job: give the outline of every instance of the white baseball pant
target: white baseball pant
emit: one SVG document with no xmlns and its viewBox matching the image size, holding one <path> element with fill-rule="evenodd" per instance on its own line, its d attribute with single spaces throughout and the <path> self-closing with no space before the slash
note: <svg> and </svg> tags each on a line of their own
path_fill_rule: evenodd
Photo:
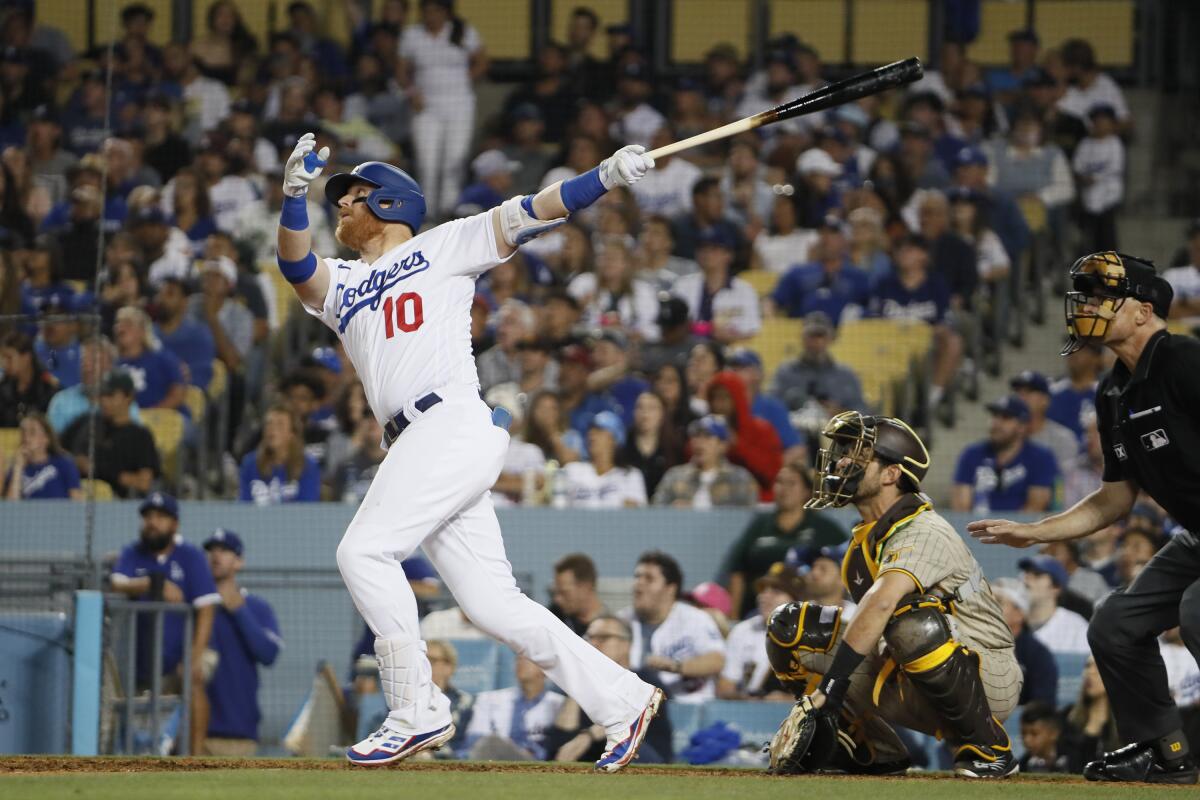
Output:
<svg viewBox="0 0 1200 800">
<path fill-rule="evenodd" d="M 392 727 L 413 735 L 435 730 L 451 722 L 448 701 L 431 680 L 431 671 L 419 630 L 416 600 L 399 563 L 421 546 L 462 609 L 477 627 L 538 664 L 557 685 L 574 698 L 593 721 L 615 733 L 643 710 L 654 689 L 586 643 L 546 609 L 520 592 L 505 554 L 501 533 L 489 492 L 500 472 L 510 436 L 492 423 L 490 411 L 473 387 L 437 389 L 443 401 L 415 419 L 392 445 L 337 550 L 337 565 L 358 609 L 376 636 L 382 683 Z"/>
<path fill-rule="evenodd" d="M 450 213 L 455 207 L 463 187 L 466 164 L 474 129 L 475 99 L 472 95 L 451 103 L 426 101 L 426 106 L 412 118 L 412 132 L 414 152 L 419 182 L 426 199 L 429 214 Z"/>
</svg>

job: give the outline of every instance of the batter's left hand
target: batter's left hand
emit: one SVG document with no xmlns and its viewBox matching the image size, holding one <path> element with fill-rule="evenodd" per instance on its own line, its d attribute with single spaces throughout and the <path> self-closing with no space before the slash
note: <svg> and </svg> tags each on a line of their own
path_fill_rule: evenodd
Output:
<svg viewBox="0 0 1200 800">
<path fill-rule="evenodd" d="M 606 189 L 611 189 L 617 186 L 630 186 L 645 176 L 647 172 L 655 166 L 654 159 L 645 154 L 645 148 L 640 145 L 628 145 L 618 150 L 610 157 L 601 162 L 599 170 L 601 181 Z"/>
</svg>

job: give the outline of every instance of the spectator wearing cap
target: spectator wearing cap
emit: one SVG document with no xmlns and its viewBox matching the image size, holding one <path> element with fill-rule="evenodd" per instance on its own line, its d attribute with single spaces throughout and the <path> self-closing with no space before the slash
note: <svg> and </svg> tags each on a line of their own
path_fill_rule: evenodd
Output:
<svg viewBox="0 0 1200 800">
<path fill-rule="evenodd" d="M 732 464 L 727 457 L 731 432 L 724 420 L 714 415 L 708 415 L 692 423 L 688 430 L 691 461 L 671 468 L 667 471 L 653 496 L 653 505 L 700 509 L 727 506 L 752 506 L 758 498 L 758 489 L 754 478 L 746 468 Z"/>
<path fill-rule="evenodd" d="M 721 370 L 705 386 L 704 399 L 710 412 L 723 418 L 731 430 L 730 443 L 727 453 L 730 462 L 748 469 L 759 483 L 762 499 L 769 500 L 775 477 L 783 462 L 783 448 L 778 435 L 770 422 L 752 414 L 746 386 L 733 370 Z"/>
<path fill-rule="evenodd" d="M 169 277 L 161 281 L 155 296 L 155 304 L 157 320 L 154 330 L 155 335 L 165 348 L 186 366 L 189 382 L 203 390 L 207 389 L 213 375 L 213 362 L 218 355 L 210 328 L 188 315 L 188 295 L 184 284 L 179 278 Z"/>
<path fill-rule="evenodd" d="M 47 297 L 42 309 L 42 319 L 38 327 L 38 335 L 34 342 L 34 350 L 39 362 L 51 373 L 58 385 L 60 391 L 78 384 L 80 379 L 80 349 L 78 321 L 72 316 L 76 309 L 76 294 L 57 293 Z"/>
<path fill-rule="evenodd" d="M 90 70 L 83 73 L 79 87 L 62 117 L 63 137 L 64 145 L 76 155 L 81 157 L 87 154 L 99 151 L 109 132 L 106 122 L 107 98 L 104 75 L 98 70 Z"/>
<path fill-rule="evenodd" d="M 1099 105 L 1105 105 L 1111 108 L 1112 120 L 1115 130 L 1124 135 L 1132 131 L 1132 120 L 1127 103 L 1121 90 L 1114 80 L 1100 69 L 1097 63 L 1094 49 L 1090 43 L 1082 39 L 1070 39 L 1062 44 L 1060 51 L 1063 68 L 1068 86 L 1067 91 L 1058 102 L 1058 108 L 1067 113 L 1087 122 L 1092 109 Z"/>
<path fill-rule="evenodd" d="M 163 348 L 155 336 L 151 322 L 146 312 L 134 306 L 126 306 L 117 312 L 113 330 L 118 353 L 117 366 L 126 372 L 134 382 L 139 407 L 175 409 L 186 416 L 185 391 L 186 382 L 181 361 L 173 354 Z"/>
<path fill-rule="evenodd" d="M 18 448 L 6 465 L 0 454 L 0 496 L 10 501 L 30 499 L 61 499 L 82 500 L 83 496 L 78 469 L 71 458 L 62 451 L 55 434 L 45 416 L 37 412 L 29 412 L 19 421 L 20 439 Z"/>
<path fill-rule="evenodd" d="M 261 714 L 258 698 L 259 681 L 258 666 L 272 666 L 284 645 L 274 611 L 265 599 L 238 586 L 237 577 L 245 565 L 242 537 L 233 531 L 218 527 L 203 545 L 220 603 L 215 612 L 210 646 L 218 655 L 217 667 L 207 686 L 210 713 L 203 755 L 251 757 L 257 753 L 258 730 Z"/>
<path fill-rule="evenodd" d="M 847 542 L 819 547 L 815 545 L 793 547 L 786 552 L 784 565 L 797 571 L 804 582 L 804 599 L 822 606 L 831 606 L 842 608 L 842 621 L 849 621 L 856 612 L 857 604 L 848 597 L 842 577 L 841 568 L 847 546 Z"/>
<path fill-rule="evenodd" d="M 235 301 L 232 296 L 236 288 L 238 273 L 236 264 L 227 256 L 219 256 L 202 261 L 199 278 L 201 291 L 191 297 L 189 304 L 190 315 L 209 330 L 216 349 L 216 354 L 232 374 L 243 371 L 254 344 L 254 317 L 247 307 Z"/>
<path fill-rule="evenodd" d="M 582 440 L 586 441 L 592 418 L 603 410 L 618 413 L 619 409 L 614 399 L 606 393 L 592 391 L 589 385 L 589 377 L 594 365 L 592 355 L 586 344 L 574 343 L 561 348 L 558 353 L 559 371 L 558 380 L 560 397 L 563 413 L 568 420 L 569 427 L 575 431 Z"/>
<path fill-rule="evenodd" d="M 592 349 L 594 369 L 588 378 L 589 388 L 594 392 L 605 392 L 614 399 L 618 409 L 618 416 L 627 427 L 633 424 L 634 408 L 637 398 L 651 387 L 647 381 L 631 372 L 631 348 L 629 340 L 619 329 L 608 328 L 593 342 Z"/>
<path fill-rule="evenodd" d="M 671 217 L 677 217 L 691 213 L 693 205 L 693 190 L 698 181 L 703 178 L 703 171 L 690 161 L 678 156 L 667 156 L 656 159 L 654 168 L 641 180 L 630 188 L 642 213 Z M 674 127 L 664 121 L 663 125 L 651 134 L 648 150 L 668 145 L 678 139 Z"/>
<path fill-rule="evenodd" d="M 12 330 L 0 337 L 0 365 L 3 375 L 0 379 L 0 427 L 16 427 L 23 416 L 31 412 L 45 413 L 58 387 L 56 380 L 41 364 L 35 351 L 33 340 L 21 331 Z"/>
<path fill-rule="evenodd" d="M 1111 591 L 1109 584 L 1098 572 L 1083 564 L 1081 546 L 1077 541 L 1067 540 L 1048 543 L 1042 547 L 1041 553 L 1055 558 L 1063 567 L 1068 577 L 1065 587 L 1068 591 L 1085 600 L 1092 607 Z"/>
<path fill-rule="evenodd" d="M 655 92 L 649 64 L 637 53 L 617 63 L 616 90 L 613 106 L 613 128 L 615 137 L 623 144 L 649 145 L 655 133 L 668 123 L 666 118 L 653 104 Z"/>
<path fill-rule="evenodd" d="M 157 286 L 158 282 L 169 276 L 184 280 L 188 279 L 192 256 L 192 245 L 183 231 L 171 225 L 166 213 L 154 203 L 152 194 L 145 203 L 136 204 L 131 208 L 125 224 L 127 231 L 131 234 L 142 255 L 141 264 L 147 265 L 140 274 L 150 286 Z"/>
<path fill-rule="evenodd" d="M 1029 594 L 1029 610 L 1027 614 L 1027 621 L 1038 640 L 1054 654 L 1079 653 L 1090 653 L 1087 638 L 1087 621 L 1083 616 L 1060 606 L 1060 596 L 1066 589 L 1068 578 L 1066 571 L 1058 561 L 1051 556 L 1043 555 L 1021 559 L 1018 564 L 1026 588 Z"/>
<path fill-rule="evenodd" d="M 95 427 L 95 462 L 89 462 L 90 423 L 87 414 L 79 416 L 66 430 L 62 438 L 65 448 L 73 454 L 81 475 L 107 482 L 119 498 L 144 497 L 151 489 L 160 472 L 159 456 L 152 436 L 145 428 L 133 420 L 131 413 L 135 399 L 134 381 L 125 370 L 115 370 L 108 373 L 99 387 L 98 410 Z"/>
<path fill-rule="evenodd" d="M 768 308 L 775 313 L 795 318 L 804 316 L 814 311 L 824 311 L 836 327 L 847 308 L 859 311 L 868 304 L 870 284 L 867 274 L 852 264 L 849 258 L 847 239 L 843 224 L 839 218 L 831 216 L 821 222 L 818 241 L 810 251 L 810 262 L 794 267 L 785 273 L 769 296 Z"/>
<path fill-rule="evenodd" d="M 1051 400 L 1050 384 L 1045 376 L 1033 370 L 1024 370 L 1010 379 L 1010 387 L 1029 409 L 1029 420 L 1027 428 L 1027 439 L 1048 449 L 1053 453 L 1061 471 L 1065 474 L 1072 470 L 1080 454 L 1079 441 L 1074 432 L 1047 416 Z"/>
<path fill-rule="evenodd" d="M 803 318 L 802 353 L 798 358 L 783 362 L 776 371 L 769 393 L 783 401 L 790 410 L 798 410 L 811 402 L 822 404 L 829 415 L 848 409 L 862 410 L 866 408 L 859 377 L 852 369 L 835 361 L 830 352 L 835 333 L 833 323 L 824 311 L 812 311 Z"/>
<path fill-rule="evenodd" d="M 500 384 L 519 381 L 521 376 L 520 345 L 533 339 L 536 332 L 536 320 L 533 310 L 521 300 L 512 299 L 502 303 L 496 314 L 496 344 L 478 356 L 476 361 L 481 389 L 484 393 Z"/>
<path fill-rule="evenodd" d="M 624 447 L 621 452 L 621 458 L 625 463 L 641 472 L 648 496 L 653 496 L 667 470 L 683 462 L 683 445 L 681 433 L 669 416 L 663 398 L 655 392 L 646 391 L 639 395 L 633 405 L 633 418 Z"/>
<path fill-rule="evenodd" d="M 845 533 L 839 525 L 819 512 L 803 508 L 812 494 L 812 474 L 804 462 L 791 461 L 784 465 L 776 475 L 773 489 L 774 509 L 757 513 L 742 532 L 725 557 L 721 572 L 729 574 L 729 588 L 735 613 L 741 618 L 754 608 L 754 597 L 747 589 L 768 572 L 774 564 L 785 561 L 786 553 L 793 547 L 811 548 L 836 547 L 846 539 Z"/>
<path fill-rule="evenodd" d="M 1018 97 L 1025 81 L 1030 78 L 1036 68 L 1040 41 L 1036 31 L 1030 27 L 1011 31 L 1008 35 L 1009 51 L 1009 62 L 1007 66 L 995 68 L 985 71 L 984 80 L 989 90 L 997 95 L 998 99 L 1007 104 Z"/>
<path fill-rule="evenodd" d="M 1006 193 L 994 190 L 988 185 L 989 159 L 986 150 L 976 145 L 965 145 L 953 155 L 953 188 L 972 192 L 979 212 L 999 238 L 1007 253 L 1011 264 L 1019 264 L 1023 255 L 1030 245 L 1031 235 L 1027 222 L 1013 198 Z"/>
<path fill-rule="evenodd" d="M 675 256 L 698 260 L 700 241 L 705 235 L 732 243 L 731 248 L 735 254 L 735 259 L 739 264 L 746 260 L 741 257 L 747 250 L 740 228 L 727 216 L 725 198 L 718 179 L 714 177 L 705 177 L 698 180 L 692 185 L 690 210 L 677 216 L 674 225 Z"/>
<path fill-rule="evenodd" d="M 725 664 L 717 680 L 716 693 L 718 698 L 728 700 L 758 699 L 791 701 L 793 696 L 784 693 L 773 672 L 767 656 L 766 641 L 766 625 L 772 613 L 778 606 L 803 598 L 803 583 L 795 572 L 780 565 L 779 570 L 774 569 L 754 582 L 755 613 L 734 625 L 727 638 Z"/>
<path fill-rule="evenodd" d="M 1118 135 L 1117 116 L 1113 106 L 1108 104 L 1097 104 L 1086 111 L 1091 124 L 1089 133 L 1080 143 L 1073 156 L 1072 164 L 1076 179 L 1080 187 L 1080 225 L 1084 248 L 1090 251 L 1117 250 L 1116 213 L 1124 198 L 1125 147 Z"/>
<path fill-rule="evenodd" d="M 1174 294 L 1170 310 L 1170 319 L 1179 320 L 1191 328 L 1200 327 L 1200 219 L 1195 219 L 1189 225 L 1186 232 L 1186 245 L 1180 265 L 1165 270 L 1162 276 L 1171 286 Z"/>
<path fill-rule="evenodd" d="M 587 435 L 588 461 L 579 461 L 567 464 L 563 469 L 566 477 L 567 496 L 569 507 L 591 509 L 610 509 L 643 506 L 647 504 L 646 486 L 641 471 L 622 464 L 619 458 L 625 444 L 626 432 L 625 426 L 618 415 L 611 411 L 601 411 L 592 418 Z"/>
<path fill-rule="evenodd" d="M 913 205 L 916 216 L 909 226 L 929 243 L 932 273 L 942 276 L 950 292 L 951 302 L 954 309 L 970 309 L 980 280 L 975 249 L 953 230 L 950 205 L 944 193 L 932 190 L 915 194 Z"/>
<path fill-rule="evenodd" d="M 835 184 L 844 175 L 844 167 L 827 151 L 819 147 L 813 147 L 803 152 L 797 159 L 796 169 L 801 181 L 796 187 L 796 202 L 799 213 L 799 224 L 805 228 L 819 228 L 827 216 L 836 212 L 841 206 L 841 196 Z"/>
<path fill-rule="evenodd" d="M 767 421 L 774 429 L 784 450 L 783 458 L 785 463 L 795 460 L 803 460 L 807 454 L 804 442 L 791 423 L 788 409 L 779 399 L 762 391 L 765 375 L 761 358 L 756 352 L 747 348 L 737 348 L 726 355 L 726 366 L 742 381 L 750 401 L 750 411 L 753 416 Z"/>
<path fill-rule="evenodd" d="M 1045 511 L 1051 507 L 1060 474 L 1053 452 L 1043 446 L 1028 440 L 1027 430 L 1030 417 L 1029 407 L 1017 395 L 1008 395 L 987 404 L 991 418 L 988 439 L 965 447 L 960 455 L 955 469 L 951 502 L 953 510 L 980 513 L 996 511 Z"/>
<path fill-rule="evenodd" d="M 624 243 L 610 240 L 599 253 L 594 272 L 586 272 L 574 277 L 567 286 L 567 291 L 581 305 L 583 321 L 589 328 L 617 329 L 626 331 L 631 337 L 652 342 L 658 338 L 659 332 L 655 322 L 658 310 L 656 294 L 652 285 L 634 276 L 636 272 L 633 255 Z"/>
<path fill-rule="evenodd" d="M 476 156 L 471 163 L 471 170 L 476 180 L 464 188 L 458 198 L 455 210 L 456 216 L 468 216 L 496 207 L 513 193 L 514 180 L 513 176 L 519 164 L 506 156 L 504 152 L 498 149 L 489 149 Z"/>
<path fill-rule="evenodd" d="M 60 305 L 74 306 L 76 293 L 62 279 L 63 266 L 62 251 L 55 239 L 49 235 L 43 234 L 35 239 L 32 247 L 26 251 L 24 261 L 25 278 L 21 284 L 21 313 L 31 316 L 40 315 L 53 296 Z M 29 330 L 32 335 L 36 330 Z"/>
<path fill-rule="evenodd" d="M 66 198 L 68 170 L 77 163 L 77 156 L 62 147 L 62 130 L 56 111 L 44 104 L 34 104 L 28 128 L 27 126 L 25 148 L 32 177 L 40 184 L 44 185 L 49 189 L 51 203 L 58 203 Z M 9 47 L 0 51 L 0 64 L 11 64 L 13 55 Z M 6 108 L 13 108 L 10 99 L 5 101 Z"/>
<path fill-rule="evenodd" d="M 929 404 L 932 409 L 938 407 L 962 363 L 964 347 L 962 335 L 950 324 L 950 292 L 942 276 L 931 272 L 930 245 L 919 234 L 905 237 L 895 248 L 895 269 L 872 289 L 867 309 L 868 316 L 929 325 L 933 333 L 933 369 L 929 390 Z"/>
<path fill-rule="evenodd" d="M 751 285 L 731 274 L 736 254 L 736 241 L 720 228 L 714 228 L 701 233 L 697 239 L 696 256 L 701 272 L 678 278 L 671 292 L 686 301 L 694 332 L 711 336 L 715 341 L 725 344 L 751 337 L 759 331 L 762 323 L 757 293 Z"/>
<path fill-rule="evenodd" d="M 1065 426 L 1074 432 L 1081 442 L 1086 443 L 1086 433 L 1089 421 L 1094 425 L 1095 412 L 1094 407 L 1098 379 L 1105 366 L 1105 355 L 1103 346 L 1095 343 L 1085 343 L 1083 346 L 1066 357 L 1067 374 L 1050 384 L 1051 399 L 1046 417 Z"/>
<path fill-rule="evenodd" d="M 655 670 L 659 679 L 649 681 L 664 689 L 670 700 L 687 703 L 703 702 L 715 697 L 715 681 L 725 663 L 725 643 L 716 622 L 705 611 L 682 601 L 683 574 L 676 559 L 660 550 L 641 553 L 634 571 L 632 605 L 617 614 L 632 627 L 631 666 L 633 670 Z"/>
<path fill-rule="evenodd" d="M 897 151 L 900 175 L 892 180 L 904 180 L 911 181 L 911 186 L 921 190 L 944 189 L 950 185 L 950 176 L 947 166 L 935 153 L 932 132 L 928 126 L 915 120 L 909 120 L 902 123 L 899 129 L 899 146 Z M 887 161 L 881 160 L 876 162 L 876 169 Z"/>
<path fill-rule="evenodd" d="M 288 405 L 276 404 L 267 410 L 264 416 L 261 440 L 257 449 L 246 454 L 241 462 L 239 500 L 261 506 L 295 502 L 315 502 L 320 500 L 320 469 L 316 461 L 305 452 L 303 427 L 298 417 Z"/>
<path fill-rule="evenodd" d="M 772 201 L 770 213 L 765 221 L 767 227 L 754 238 L 751 267 L 781 274 L 786 272 L 798 262 L 802 263 L 810 260 L 810 250 L 818 240 L 817 231 L 800 227 L 799 214 L 794 197 L 794 188 L 790 184 L 778 187 Z"/>
<path fill-rule="evenodd" d="M 991 581 L 992 592 L 1000 606 L 1004 619 L 1012 634 L 1015 644 L 1015 654 L 1023 675 L 1023 683 L 1018 702 L 1020 706 L 1033 701 L 1056 705 L 1058 672 L 1057 664 L 1051 652 L 1034 634 L 1027 622 L 1031 601 L 1029 592 L 1021 578 L 1003 577 Z"/>
<path fill-rule="evenodd" d="M 194 613 L 190 664 L 183 664 L 184 619 L 181 614 L 164 614 L 162 620 L 162 658 L 163 692 L 178 694 L 182 687 L 181 669 L 192 671 L 191 724 L 191 744 L 195 752 L 202 752 L 208 718 L 208 706 L 205 685 L 213 672 L 214 658 L 209 649 L 216 606 L 222 602 L 203 551 L 179 535 L 179 506 L 175 498 L 164 492 L 153 492 L 138 505 L 141 524 L 139 539 L 122 549 L 109 577 L 112 590 L 136 601 L 162 601 L 190 605 Z M 154 616 L 141 613 L 138 617 L 137 685 L 148 688 L 151 680 Z"/>
<path fill-rule="evenodd" d="M 108 337 L 95 337 L 89 336 L 80 343 L 79 372 L 80 380 L 73 386 L 61 389 L 52 396 L 46 415 L 55 431 L 61 438 L 69 426 L 84 413 L 96 410 L 94 398 L 103 378 L 112 368 L 117 353 Z M 132 421 L 140 423 L 140 417 L 136 403 L 130 409 Z"/>
<path fill-rule="evenodd" d="M 229 91 L 220 81 L 204 76 L 192 56 L 187 43 L 171 42 L 163 48 L 162 88 L 167 92 L 181 98 L 184 112 L 184 136 L 192 145 L 199 143 L 203 135 L 217 128 L 228 115 L 231 107 L 231 99 Z"/>
<path fill-rule="evenodd" d="M 542 109 L 537 104 L 525 102 L 513 107 L 508 113 L 510 140 L 501 150 L 514 166 L 512 190 L 509 194 L 535 194 L 541 186 L 543 177 L 553 164 L 553 158 L 547 151 L 546 136 L 546 125 Z"/>
<path fill-rule="evenodd" d="M 679 297 L 661 292 L 659 298 L 659 307 L 656 323 L 660 331 L 660 338 L 656 342 L 645 344 L 640 348 L 638 362 L 641 371 L 648 375 L 655 375 L 661 367 L 667 364 L 682 367 L 686 365 L 689 354 L 693 348 L 703 340 L 693 333 L 687 302 Z"/>
<path fill-rule="evenodd" d="M 938 87 L 927 89 L 918 84 L 912 87 L 904 102 L 900 116 L 905 123 L 914 123 L 924 129 L 928 135 L 933 154 L 945 167 L 947 171 L 952 171 L 955 155 L 967 142 L 949 130 L 946 105 L 952 99 L 949 89 L 943 85 Z M 932 76 L 927 71 L 926 78 L 941 76 Z"/>
</svg>

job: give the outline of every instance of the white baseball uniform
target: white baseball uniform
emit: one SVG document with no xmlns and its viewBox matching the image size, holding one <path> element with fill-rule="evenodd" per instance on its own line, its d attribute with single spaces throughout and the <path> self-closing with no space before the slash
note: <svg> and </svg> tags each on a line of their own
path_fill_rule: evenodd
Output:
<svg viewBox="0 0 1200 800">
<path fill-rule="evenodd" d="M 399 563 L 421 547 L 465 613 L 481 629 L 539 665 L 556 684 L 577 700 L 588 716 L 614 733 L 643 711 L 654 689 L 580 639 L 546 609 L 519 592 L 506 556 L 489 489 L 499 476 L 509 441 L 508 433 L 492 424 L 490 410 L 481 399 L 470 339 L 470 311 L 476 276 L 501 262 L 490 214 L 485 213 L 439 225 L 386 252 L 375 263 L 327 259 L 317 267 L 330 270 L 329 288 L 321 309 L 305 308 L 338 334 L 362 381 L 368 403 L 382 425 L 400 410 L 412 422 L 391 446 L 337 550 L 338 567 L 357 607 L 377 637 L 376 646 L 391 727 L 413 735 L 436 730 L 450 723 L 449 702 L 434 684 L 419 629 L 416 600 Z M 414 403 L 433 391 L 443 400 L 421 413 Z"/>
</svg>

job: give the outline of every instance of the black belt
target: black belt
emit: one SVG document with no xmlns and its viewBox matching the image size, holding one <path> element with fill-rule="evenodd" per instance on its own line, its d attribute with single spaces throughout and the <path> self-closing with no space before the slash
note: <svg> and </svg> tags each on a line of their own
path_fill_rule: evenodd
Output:
<svg viewBox="0 0 1200 800">
<path fill-rule="evenodd" d="M 412 422 L 402 410 L 387 421 L 383 428 L 385 441 L 388 448 L 397 439 Z M 443 400 L 438 394 L 432 392 L 416 400 L 415 409 L 423 414 Z"/>
</svg>

